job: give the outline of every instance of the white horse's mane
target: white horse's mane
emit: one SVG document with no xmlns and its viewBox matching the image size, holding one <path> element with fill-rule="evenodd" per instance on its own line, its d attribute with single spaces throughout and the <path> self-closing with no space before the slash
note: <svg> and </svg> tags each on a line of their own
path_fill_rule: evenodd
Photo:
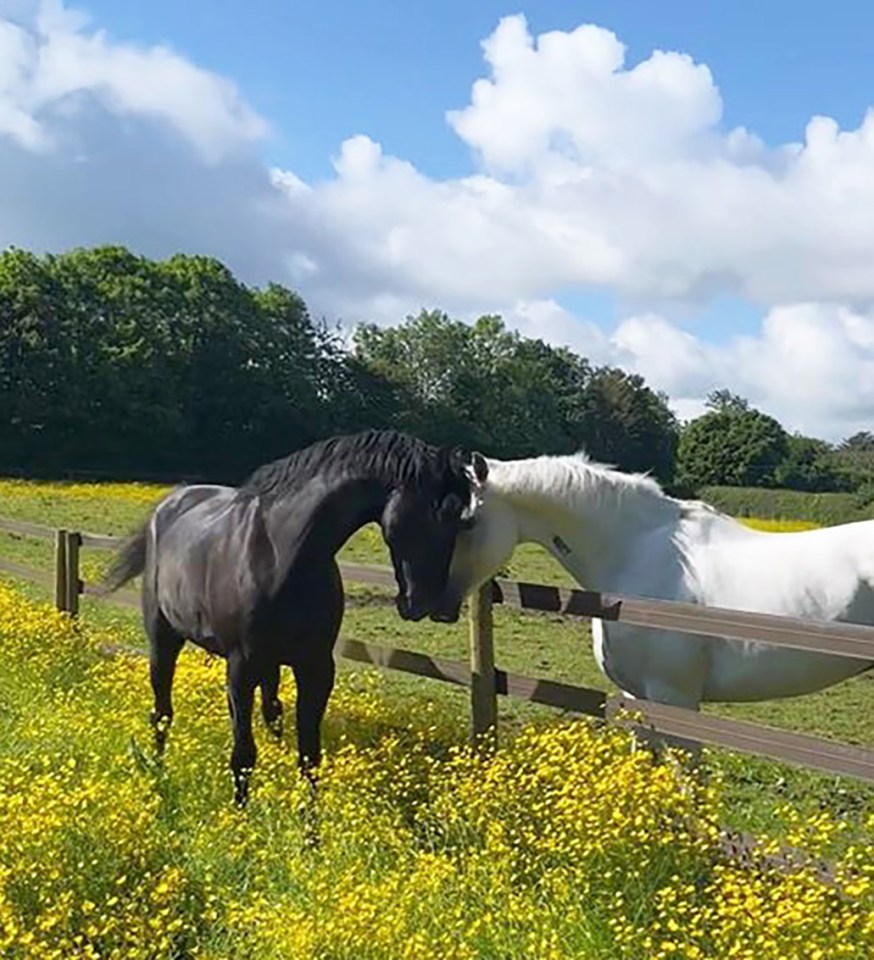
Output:
<svg viewBox="0 0 874 960">
<path fill-rule="evenodd" d="M 541 455 L 533 458 L 505 461 L 491 461 L 489 480 L 500 492 L 524 497 L 530 496 L 562 501 L 573 509 L 591 505 L 593 497 L 605 508 L 613 507 L 625 511 L 640 509 L 649 512 L 670 510 L 684 516 L 707 514 L 714 517 L 725 516 L 719 510 L 700 500 L 681 500 L 668 495 L 657 480 L 647 472 L 623 472 L 615 466 L 593 460 L 584 449 L 574 453 L 562 455 Z"/>
</svg>

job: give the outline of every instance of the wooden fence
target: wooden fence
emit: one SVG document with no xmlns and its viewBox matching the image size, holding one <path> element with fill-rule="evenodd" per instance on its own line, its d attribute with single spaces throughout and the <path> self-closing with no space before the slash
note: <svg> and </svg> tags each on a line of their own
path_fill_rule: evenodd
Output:
<svg viewBox="0 0 874 960">
<path fill-rule="evenodd" d="M 483 587 L 470 601 L 470 663 L 344 638 L 338 642 L 338 653 L 346 658 L 470 688 L 471 728 L 475 742 L 491 747 L 497 744 L 499 695 L 508 695 L 571 712 L 665 734 L 684 740 L 806 766 L 834 774 L 874 781 L 874 749 L 645 701 L 610 695 L 600 690 L 510 673 L 495 666 L 493 604 L 500 603 L 526 611 L 545 611 L 572 617 L 593 618 L 709 636 L 761 642 L 802 650 L 838 654 L 874 663 L 874 628 L 852 624 L 812 621 L 580 590 L 498 579 Z M 0 559 L 0 571 L 53 587 L 56 607 L 76 615 L 81 594 L 97 594 L 97 587 L 80 578 L 80 548 L 118 549 L 121 538 L 56 529 L 24 521 L 0 518 L 0 530 L 23 536 L 55 540 L 54 574 Z M 393 587 L 395 582 L 392 568 L 341 563 L 344 580 Z M 138 593 L 122 590 L 104 599 L 138 608 Z"/>
</svg>

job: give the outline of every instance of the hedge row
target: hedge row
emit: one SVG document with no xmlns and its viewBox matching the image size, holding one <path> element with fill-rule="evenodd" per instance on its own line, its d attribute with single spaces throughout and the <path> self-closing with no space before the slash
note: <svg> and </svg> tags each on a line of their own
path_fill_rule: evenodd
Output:
<svg viewBox="0 0 874 960">
<path fill-rule="evenodd" d="M 719 509 L 734 516 L 758 517 L 764 519 L 803 520 L 823 525 L 832 525 L 874 518 L 874 510 L 870 504 L 866 507 L 861 506 L 857 497 L 851 493 L 812 493 L 782 489 L 743 487 L 710 486 L 699 489 L 697 496 Z"/>
</svg>

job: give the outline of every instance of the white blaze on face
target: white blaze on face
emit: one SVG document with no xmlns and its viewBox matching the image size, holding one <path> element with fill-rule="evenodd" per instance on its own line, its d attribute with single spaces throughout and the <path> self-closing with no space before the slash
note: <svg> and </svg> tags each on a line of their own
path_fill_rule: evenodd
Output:
<svg viewBox="0 0 874 960">
<path fill-rule="evenodd" d="M 477 477 L 473 466 L 465 466 L 465 472 L 470 482 L 471 494 L 469 502 L 464 508 L 460 516 L 463 521 L 468 521 L 474 518 L 482 504 L 483 500 L 483 485 Z"/>
</svg>

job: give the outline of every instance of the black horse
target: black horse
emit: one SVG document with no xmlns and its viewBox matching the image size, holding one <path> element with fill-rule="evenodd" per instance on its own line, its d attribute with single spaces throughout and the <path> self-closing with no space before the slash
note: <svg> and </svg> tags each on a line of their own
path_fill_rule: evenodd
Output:
<svg viewBox="0 0 874 960">
<path fill-rule="evenodd" d="M 393 431 L 369 431 L 325 440 L 257 469 L 240 488 L 202 484 L 177 488 L 159 503 L 145 524 L 122 548 L 103 581 L 110 592 L 142 573 L 142 610 L 151 652 L 150 670 L 155 704 L 150 717 L 158 750 L 162 751 L 172 718 L 171 689 L 176 661 L 185 639 L 227 659 L 227 688 L 234 743 L 231 758 L 237 804 L 245 804 L 256 751 L 251 722 L 255 687 L 260 685 L 264 721 L 279 734 L 283 707 L 278 698 L 280 664 L 291 665 L 296 680 L 298 762 L 309 776 L 320 761 L 320 726 L 335 679 L 333 649 L 343 616 L 344 596 L 335 554 L 352 533 L 368 522 L 378 521 L 390 550 L 399 590 L 395 604 L 402 619 L 419 620 L 433 611 L 444 589 L 456 534 L 472 521 L 487 468 L 483 457 L 456 448 L 434 447 L 414 437 Z"/>
</svg>

